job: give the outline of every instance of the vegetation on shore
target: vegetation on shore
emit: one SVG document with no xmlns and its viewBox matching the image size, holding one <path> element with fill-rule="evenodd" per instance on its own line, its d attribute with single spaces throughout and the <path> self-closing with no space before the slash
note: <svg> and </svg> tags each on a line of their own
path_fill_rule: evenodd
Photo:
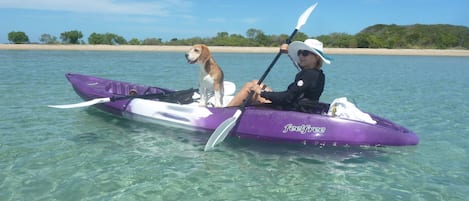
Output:
<svg viewBox="0 0 469 201">
<path fill-rule="evenodd" d="M 354 35 L 343 33 L 333 33 L 326 35 L 322 35 L 314 37 L 322 41 L 326 47 L 353 48 L 385 48 L 392 49 L 401 48 L 424 49 L 469 49 L 469 28 L 464 26 L 458 26 L 445 24 L 425 25 L 421 24 L 409 25 L 392 25 L 377 24 L 366 28 Z M 185 39 L 180 39 L 174 38 L 164 43 L 161 38 L 149 38 L 142 40 L 133 38 L 128 41 L 123 37 L 116 34 L 110 33 L 101 34 L 97 33 L 92 33 L 87 39 L 88 44 L 129 45 L 191 45 L 199 43 L 203 43 L 212 46 L 230 46 L 253 47 L 268 47 L 277 46 L 283 42 L 288 38 L 288 34 L 272 35 L 267 35 L 261 30 L 252 28 L 247 30 L 246 36 L 238 34 L 230 34 L 226 32 L 218 32 L 216 36 L 204 38 L 196 37 Z M 61 41 L 58 41 L 56 37 L 49 34 L 43 34 L 39 40 L 45 44 L 86 44 L 82 39 L 84 34 L 77 30 L 72 30 L 61 33 L 60 37 Z M 13 31 L 8 34 L 8 40 L 14 44 L 29 43 L 29 38 L 26 33 L 19 31 Z M 300 31 L 293 40 L 304 40 L 311 37 Z"/>
</svg>

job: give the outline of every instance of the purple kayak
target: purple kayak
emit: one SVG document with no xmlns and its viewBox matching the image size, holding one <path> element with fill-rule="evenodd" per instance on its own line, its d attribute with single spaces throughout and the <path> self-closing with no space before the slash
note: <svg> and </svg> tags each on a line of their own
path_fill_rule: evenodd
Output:
<svg viewBox="0 0 469 201">
<path fill-rule="evenodd" d="M 231 135 L 243 138 L 291 143 L 330 145 L 373 146 L 402 146 L 418 144 L 419 138 L 415 133 L 403 127 L 388 120 L 372 114 L 368 114 L 374 123 L 341 118 L 324 113 L 320 114 L 278 110 L 267 107 L 253 106 L 248 106 L 240 118 L 237 126 L 232 130 Z M 93 105 L 103 111 L 135 120 L 160 124 L 194 130 L 202 130 L 209 134 L 215 130 L 221 123 L 232 116 L 238 108 L 234 107 L 223 107 L 219 108 L 199 106 L 198 102 L 194 99 L 193 90 L 177 91 L 164 88 L 141 85 L 78 74 L 65 74 L 78 95 L 86 101 L 103 98 L 112 98 L 108 101 Z M 128 98 L 129 95 L 137 95 L 133 98 Z"/>
</svg>

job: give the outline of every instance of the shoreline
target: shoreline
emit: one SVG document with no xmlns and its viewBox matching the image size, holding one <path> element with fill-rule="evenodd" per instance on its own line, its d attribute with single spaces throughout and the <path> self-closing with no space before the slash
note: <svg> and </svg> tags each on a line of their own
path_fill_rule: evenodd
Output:
<svg viewBox="0 0 469 201">
<path fill-rule="evenodd" d="M 59 44 L 55 45 L 41 44 L 0 44 L 0 50 L 58 50 L 81 51 L 143 51 L 166 52 L 185 52 L 192 46 L 177 46 L 135 45 L 65 45 Z M 359 48 L 323 48 L 326 54 L 360 55 L 401 55 L 424 56 L 458 56 L 469 57 L 469 50 L 449 49 L 444 50 L 438 49 L 381 49 Z M 211 52 L 238 53 L 278 53 L 278 47 L 244 47 L 222 46 L 209 46 Z"/>
</svg>

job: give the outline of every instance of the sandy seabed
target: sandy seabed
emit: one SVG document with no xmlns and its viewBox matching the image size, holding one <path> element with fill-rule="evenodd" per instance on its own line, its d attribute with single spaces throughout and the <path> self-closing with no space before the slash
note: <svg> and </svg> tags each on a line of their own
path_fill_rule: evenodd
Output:
<svg viewBox="0 0 469 201">
<path fill-rule="evenodd" d="M 183 52 L 188 50 L 191 46 L 166 46 L 122 45 L 65 45 L 27 44 L 0 44 L 0 50 L 64 50 L 87 51 L 148 51 Z M 381 49 L 359 48 L 325 48 L 325 54 L 348 54 L 352 55 L 356 54 L 367 55 L 406 55 L 439 56 L 469 56 L 469 50 L 449 49 L 444 50 L 436 49 Z M 252 53 L 277 53 L 279 49 L 278 47 L 243 47 L 221 46 L 208 46 L 212 52 Z"/>
</svg>

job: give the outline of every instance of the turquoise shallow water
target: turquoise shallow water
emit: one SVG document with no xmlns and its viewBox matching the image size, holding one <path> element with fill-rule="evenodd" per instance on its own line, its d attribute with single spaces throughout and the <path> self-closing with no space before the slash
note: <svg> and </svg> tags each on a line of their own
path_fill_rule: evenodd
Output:
<svg viewBox="0 0 469 201">
<path fill-rule="evenodd" d="M 337 97 L 346 96 L 364 110 L 392 120 L 416 132 L 421 140 L 420 145 L 407 147 L 322 147 L 265 143 L 230 139 L 211 152 L 202 152 L 209 134 L 135 122 L 109 115 L 92 108 L 63 110 L 47 108 L 47 104 L 67 104 L 81 101 L 64 77 L 65 73 L 72 72 L 177 89 L 197 86 L 197 66 L 187 64 L 182 53 L 137 52 L 51 51 L 0 51 L 0 92 L 3 96 L 0 100 L 0 200 L 466 200 L 469 184 L 469 163 L 467 159 L 469 148 L 469 105 L 467 101 L 469 90 L 469 57 L 455 57 L 334 55 L 334 64 L 324 67 L 327 84 L 321 101 L 329 102 Z M 259 78 L 275 56 L 270 54 L 241 54 L 215 53 L 215 58 L 225 71 L 226 79 L 234 82 L 240 87 L 246 81 Z M 290 82 L 296 72 L 286 56 L 282 56 L 265 81 L 275 89 L 280 90 Z"/>
</svg>

